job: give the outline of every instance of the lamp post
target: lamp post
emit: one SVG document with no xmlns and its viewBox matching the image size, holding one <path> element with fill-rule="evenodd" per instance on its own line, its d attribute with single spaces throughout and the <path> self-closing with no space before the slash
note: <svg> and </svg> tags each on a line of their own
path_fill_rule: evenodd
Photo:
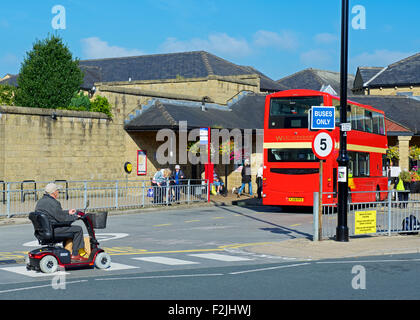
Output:
<svg viewBox="0 0 420 320">
<path fill-rule="evenodd" d="M 343 127 L 341 125 L 340 132 L 340 145 L 339 156 L 337 160 L 338 164 L 338 207 L 336 235 L 336 241 L 347 242 L 348 240 L 347 211 L 348 207 L 348 167 L 349 159 L 347 153 L 347 132 L 343 131 Z M 348 31 L 349 9 L 349 0 L 342 0 L 341 33 L 341 52 L 340 75 L 340 123 L 343 124 L 347 122 L 347 88 L 348 66 Z"/>
</svg>

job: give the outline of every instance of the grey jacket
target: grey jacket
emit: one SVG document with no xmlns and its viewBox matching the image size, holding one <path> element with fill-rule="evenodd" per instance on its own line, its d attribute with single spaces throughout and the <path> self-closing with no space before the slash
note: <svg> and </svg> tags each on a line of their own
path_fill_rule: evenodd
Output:
<svg viewBox="0 0 420 320">
<path fill-rule="evenodd" d="M 43 197 L 38 201 L 35 208 L 35 211 L 45 213 L 49 218 L 51 222 L 56 222 L 60 223 L 69 222 L 69 224 L 77 219 L 77 215 L 70 215 L 67 211 L 62 209 L 60 202 L 49 195 L 45 193 Z"/>
</svg>

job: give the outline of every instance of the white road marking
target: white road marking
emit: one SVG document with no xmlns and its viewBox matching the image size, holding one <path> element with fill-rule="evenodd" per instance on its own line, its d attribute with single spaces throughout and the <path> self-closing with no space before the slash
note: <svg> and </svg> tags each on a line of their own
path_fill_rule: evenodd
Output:
<svg viewBox="0 0 420 320">
<path fill-rule="evenodd" d="M 213 274 L 192 274 L 176 275 L 156 276 L 148 276 L 132 277 L 128 277 L 108 278 L 99 278 L 94 280 L 98 281 L 102 281 L 119 280 L 124 280 L 143 279 L 151 279 L 170 278 L 174 278 L 193 277 L 206 277 L 217 276 L 221 276 L 225 275 L 220 273 L 217 273 Z"/>
<path fill-rule="evenodd" d="M 271 270 L 286 268 L 301 266 L 311 264 L 309 263 L 300 263 L 302 264 L 285 265 L 281 266 L 264 268 L 258 269 L 249 270 L 234 272 L 228 273 L 233 275 L 240 274 L 253 272 L 257 272 Z"/>
<path fill-rule="evenodd" d="M 202 254 L 189 254 L 189 256 L 192 256 L 207 259 L 222 261 L 230 262 L 241 261 L 249 261 L 254 259 L 235 256 L 221 254 L 209 253 L 204 253 Z"/>
<path fill-rule="evenodd" d="M 53 285 L 51 284 L 46 284 L 48 285 L 43 285 L 37 286 L 27 287 L 11 289 L 4 290 L 0 291 L 0 295 L 2 293 L 8 293 L 12 292 L 28 290 L 35 289 L 43 288 L 47 287 L 51 287 Z M 86 282 L 89 280 L 80 280 L 78 281 L 67 282 L 65 283 L 66 285 L 71 284 L 84 282 Z"/>
<path fill-rule="evenodd" d="M 114 262 L 111 262 L 111 264 L 109 268 L 103 270 L 108 271 L 122 270 L 135 269 L 140 267 L 134 266 L 123 264 L 118 263 Z"/>
<path fill-rule="evenodd" d="M 342 261 L 326 261 L 316 262 L 316 264 L 340 264 L 353 263 L 351 264 L 358 263 L 366 263 L 385 262 L 419 262 L 420 260 L 420 259 L 384 259 L 382 260 L 362 260 Z"/>
<path fill-rule="evenodd" d="M 10 267 L 0 268 L 0 270 L 2 270 L 19 274 L 26 276 L 35 278 L 36 277 L 40 277 L 53 276 L 60 275 L 69 274 L 68 272 L 60 271 L 53 273 L 49 273 L 37 272 L 33 270 L 28 270 L 27 271 L 26 266 L 18 266 L 14 267 Z"/>
<path fill-rule="evenodd" d="M 170 258 L 159 256 L 153 256 L 155 257 L 150 257 L 134 258 L 132 259 L 158 263 L 168 265 L 183 265 L 194 264 L 198 264 L 198 262 L 189 261 L 185 260 Z"/>
</svg>

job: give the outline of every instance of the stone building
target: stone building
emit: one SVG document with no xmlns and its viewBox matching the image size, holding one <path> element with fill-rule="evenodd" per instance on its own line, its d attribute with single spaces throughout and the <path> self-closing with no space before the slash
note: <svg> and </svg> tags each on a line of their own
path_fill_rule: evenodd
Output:
<svg viewBox="0 0 420 320">
<path fill-rule="evenodd" d="M 0 180 L 8 181 L 65 179 L 69 180 L 92 179 L 112 179 L 139 178 L 148 179 L 159 169 L 165 165 L 155 162 L 154 155 L 158 146 L 156 136 L 159 129 L 173 123 L 172 115 L 164 108 L 172 104 L 180 117 L 182 108 L 189 108 L 189 112 L 184 113 L 187 118 L 175 117 L 176 120 L 188 120 L 191 129 L 197 126 L 237 127 L 241 130 L 257 127 L 253 125 L 249 127 L 239 120 L 246 114 L 253 114 L 253 110 L 244 110 L 234 116 L 231 109 L 246 94 L 253 93 L 258 95 L 283 90 L 282 86 L 252 67 L 237 65 L 204 51 L 190 52 L 80 61 L 80 68 L 84 71 L 85 77 L 81 89 L 87 92 L 93 99 L 96 95 L 105 96 L 112 105 L 113 118 L 109 119 L 105 116 L 50 109 L 43 110 L 17 107 L 3 107 L 0 111 L 0 128 L 5 134 L 0 136 Z M 147 175 L 137 177 L 134 171 L 129 177 L 123 170 L 125 162 L 137 163 L 137 150 L 147 150 Z M 127 125 L 134 119 L 143 118 L 157 106 L 161 112 L 141 126 L 137 125 L 135 130 Z M 202 168 L 189 169 L 190 176 L 201 177 Z M 240 175 L 232 172 L 233 168 L 221 167 L 219 174 Z M 0 81 L 16 85 L 17 75 Z M 218 118 L 213 117 L 216 109 L 224 115 Z M 193 113 L 191 105 L 199 107 L 200 113 Z M 31 147 L 28 141 L 28 137 L 37 142 Z M 160 125 L 150 127 L 152 123 Z"/>
<path fill-rule="evenodd" d="M 359 67 L 356 74 L 353 89 L 353 94 L 372 95 L 395 95 L 420 96 L 420 53 L 416 54 L 394 63 L 386 67 Z"/>
<path fill-rule="evenodd" d="M 386 67 L 359 67 L 356 74 L 353 89 L 353 93 L 360 96 L 360 100 L 374 101 L 380 109 L 386 111 L 387 116 L 404 125 L 410 130 L 411 134 L 404 133 L 395 137 L 389 141 L 389 146 L 393 146 L 398 145 L 400 156 L 400 168 L 409 170 L 409 146 L 420 146 L 420 59 L 420 52 L 411 56 L 396 62 Z M 396 99 L 396 96 L 402 96 L 402 99 Z M 358 101 L 359 97 L 353 99 Z M 367 96 L 371 98 L 364 98 Z"/>
</svg>

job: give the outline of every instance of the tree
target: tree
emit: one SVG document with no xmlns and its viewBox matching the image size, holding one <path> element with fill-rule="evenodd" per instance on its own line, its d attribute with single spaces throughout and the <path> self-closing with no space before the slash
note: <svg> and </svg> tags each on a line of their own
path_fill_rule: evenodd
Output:
<svg viewBox="0 0 420 320">
<path fill-rule="evenodd" d="M 76 92 L 79 91 L 84 76 L 78 65 L 78 60 L 73 60 L 71 52 L 63 43 L 60 37 L 53 35 L 43 40 L 35 42 L 31 51 L 27 52 L 26 56 L 20 70 L 18 80 L 18 88 L 14 104 L 27 107 L 50 108 L 67 107 Z"/>
</svg>

